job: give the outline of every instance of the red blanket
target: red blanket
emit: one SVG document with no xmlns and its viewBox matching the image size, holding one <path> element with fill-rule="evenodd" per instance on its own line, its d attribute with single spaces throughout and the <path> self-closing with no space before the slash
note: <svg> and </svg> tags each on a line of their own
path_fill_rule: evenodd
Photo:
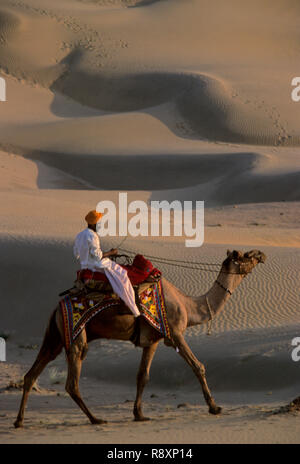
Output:
<svg viewBox="0 0 300 464">
<path fill-rule="evenodd" d="M 156 268 L 154 268 L 153 264 L 143 256 L 138 254 L 135 257 L 131 265 L 122 265 L 123 268 L 127 270 L 128 276 L 132 284 L 133 285 L 137 285 L 145 281 L 149 277 L 159 278 L 161 276 L 161 272 Z M 92 280 L 108 282 L 107 278 L 105 274 L 101 272 L 94 272 L 88 269 L 84 269 L 77 272 L 77 278 L 83 281 Z"/>
</svg>

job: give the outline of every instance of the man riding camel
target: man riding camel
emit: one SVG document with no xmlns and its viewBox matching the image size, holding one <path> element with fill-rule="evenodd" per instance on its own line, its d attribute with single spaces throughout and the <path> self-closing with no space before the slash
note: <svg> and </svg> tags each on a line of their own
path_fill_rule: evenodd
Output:
<svg viewBox="0 0 300 464">
<path fill-rule="evenodd" d="M 140 313 L 135 302 L 135 295 L 134 290 L 125 269 L 110 259 L 108 257 L 118 255 L 118 249 L 111 249 L 110 251 L 103 253 L 100 246 L 100 238 L 97 232 L 97 224 L 100 220 L 103 214 L 93 210 L 86 215 L 85 219 L 88 225 L 85 229 L 76 236 L 74 246 L 74 254 L 76 259 L 80 260 L 81 269 L 88 269 L 93 272 L 95 271 L 104 273 L 112 287 L 113 291 L 123 300 L 127 307 L 131 310 L 135 317 L 139 317 Z"/>
</svg>

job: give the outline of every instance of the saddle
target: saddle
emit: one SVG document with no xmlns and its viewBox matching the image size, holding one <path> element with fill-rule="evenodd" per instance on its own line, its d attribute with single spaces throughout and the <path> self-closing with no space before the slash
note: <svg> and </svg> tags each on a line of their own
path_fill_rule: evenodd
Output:
<svg viewBox="0 0 300 464">
<path fill-rule="evenodd" d="M 115 302 L 120 300 L 115 294 L 105 274 L 101 272 L 94 272 L 87 269 L 77 271 L 77 278 L 73 287 L 60 294 L 63 298 L 60 302 L 67 332 L 66 338 L 72 342 L 77 336 L 88 321 L 102 310 L 119 303 Z M 161 281 L 161 272 L 148 260 L 141 255 L 136 255 L 131 265 L 121 265 L 126 270 L 135 292 L 135 297 L 136 303 L 142 315 L 134 320 L 134 329 L 130 339 L 136 346 L 140 346 L 140 329 L 141 317 L 165 337 L 170 338 L 169 328 L 166 315 L 163 291 Z M 124 311 L 130 311 L 124 304 Z M 72 329 L 70 329 L 70 320 L 72 323 Z"/>
<path fill-rule="evenodd" d="M 119 265 L 126 270 L 130 281 L 135 291 L 137 303 L 138 303 L 138 295 L 146 289 L 152 282 L 158 282 L 161 278 L 161 271 L 154 267 L 150 260 L 147 260 L 143 255 L 137 254 L 130 265 Z M 92 292 L 99 292 L 101 293 L 112 292 L 112 288 L 105 274 L 101 272 L 93 271 L 87 269 L 77 270 L 77 277 L 73 287 L 59 294 L 60 297 L 69 294 L 73 295 L 82 292 L 89 294 Z"/>
</svg>

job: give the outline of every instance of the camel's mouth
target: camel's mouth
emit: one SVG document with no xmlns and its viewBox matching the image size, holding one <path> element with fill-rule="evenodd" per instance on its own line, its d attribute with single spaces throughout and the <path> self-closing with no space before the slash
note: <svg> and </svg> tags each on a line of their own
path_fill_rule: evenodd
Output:
<svg viewBox="0 0 300 464">
<path fill-rule="evenodd" d="M 266 259 L 266 255 L 262 252 L 258 250 L 252 250 L 244 254 L 244 257 L 247 258 L 252 258 L 256 259 L 259 263 L 265 263 Z"/>
<path fill-rule="evenodd" d="M 232 250 L 234 251 L 227 250 L 227 257 L 223 264 L 228 273 L 232 272 L 245 275 L 252 271 L 253 267 L 254 267 L 259 263 L 264 263 L 266 260 L 266 255 L 259 250 L 252 250 L 245 253 L 237 250 Z"/>
</svg>

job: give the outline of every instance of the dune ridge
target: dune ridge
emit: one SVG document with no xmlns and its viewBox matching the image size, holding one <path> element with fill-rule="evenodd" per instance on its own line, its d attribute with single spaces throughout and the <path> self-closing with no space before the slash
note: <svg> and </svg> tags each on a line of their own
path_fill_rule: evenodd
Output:
<svg viewBox="0 0 300 464">
<path fill-rule="evenodd" d="M 7 102 L 0 102 L 0 236 L 2 299 L 0 333 L 7 341 L 7 363 L 0 363 L 0 443 L 234 443 L 299 443 L 299 413 L 287 413 L 285 406 L 299 395 L 299 366 L 291 357 L 293 338 L 299 336 L 300 169 L 299 132 L 300 103 L 291 101 L 292 78 L 296 76 L 299 53 L 299 2 L 295 0 L 255 0 L 248 2 L 233 0 L 2 0 L 0 8 L 0 76 L 6 80 Z M 155 419 L 140 425 L 131 421 L 136 379 L 141 351 L 128 342 L 105 340 L 91 342 L 80 381 L 83 397 L 96 415 L 107 419 L 109 424 L 91 427 L 64 390 L 66 368 L 64 352 L 41 374 L 39 391 L 32 393 L 26 414 L 25 429 L 16 431 L 12 426 L 20 399 L 19 381 L 35 360 L 51 312 L 59 301 L 59 293 L 73 285 L 78 267 L 71 250 L 75 235 L 86 226 L 84 216 L 102 200 L 111 200 L 117 205 L 120 191 L 128 192 L 128 201 L 176 200 L 205 201 L 204 245 L 196 249 L 185 248 L 184 237 L 102 237 L 102 249 L 119 248 L 121 252 L 149 256 L 166 278 L 192 297 L 207 292 L 217 276 L 217 268 L 202 263 L 222 264 L 227 249 L 246 251 L 259 248 L 268 256 L 265 265 L 260 265 L 243 281 L 219 316 L 212 321 L 212 336 L 206 336 L 206 325 L 187 329 L 186 338 L 196 356 L 206 366 L 207 379 L 218 404 L 224 407 L 222 417 L 209 416 L 197 379 L 175 351 L 161 344 L 152 366 L 152 379 L 144 392 L 145 414 Z M 190 268 L 160 262 L 160 258 L 183 260 Z"/>
<path fill-rule="evenodd" d="M 92 3 L 97 5 L 98 6 L 108 7 L 106 6 L 114 7 L 124 7 L 131 8 L 150 5 L 157 2 L 166 1 L 164 0 L 76 0 L 83 3 Z"/>
<path fill-rule="evenodd" d="M 59 92 L 86 106 L 112 113 L 144 111 L 167 102 L 172 103 L 168 109 L 175 119 L 179 116 L 184 129 L 180 131 L 180 120 L 173 124 L 162 118 L 161 122 L 171 129 L 176 136 L 199 140 L 205 139 L 214 142 L 236 143 L 275 146 L 299 146 L 299 133 L 295 119 L 300 111 L 288 94 L 290 82 L 285 82 L 285 99 L 279 108 L 271 104 L 267 95 L 276 90 L 269 80 L 273 69 L 267 70 L 261 84 L 255 90 L 261 98 L 253 97 L 253 85 L 245 89 L 241 88 L 242 77 L 234 68 L 230 77 L 226 68 L 213 69 L 211 65 L 203 66 L 196 70 L 193 63 L 190 70 L 185 66 L 181 69 L 162 69 L 161 65 L 152 63 L 153 57 L 148 58 L 152 71 L 144 71 L 139 63 L 134 63 L 129 73 L 123 64 L 115 65 L 114 61 L 131 52 L 132 45 L 125 38 L 118 41 L 109 36 L 100 16 L 98 25 L 88 26 L 87 21 L 92 13 L 87 9 L 83 21 L 75 10 L 74 15 L 65 15 L 66 10 L 73 2 L 63 2 L 60 9 L 56 4 L 51 8 L 40 9 L 32 2 L 17 2 L 6 0 L 1 22 L 3 35 L 10 29 L 10 41 L 5 40 L 0 47 L 1 66 L 8 74 L 31 83 L 48 88 L 55 94 Z M 158 2 L 151 14 L 152 22 L 162 6 L 164 15 L 172 7 L 176 18 L 182 13 L 179 2 Z M 128 36 L 127 23 L 130 14 L 134 14 L 141 22 L 146 21 L 146 13 L 119 11 L 123 34 Z M 43 48 L 34 38 L 43 33 Z M 108 10 L 104 15 L 108 21 L 115 19 Z M 288 63 L 285 80 L 290 79 Z M 188 8 L 186 20 L 190 20 Z M 277 9 L 283 5 L 278 2 Z M 267 97 L 261 97 L 263 91 Z M 158 110 L 156 117 L 160 119 Z M 55 35 L 55 41 L 50 40 Z"/>
</svg>

